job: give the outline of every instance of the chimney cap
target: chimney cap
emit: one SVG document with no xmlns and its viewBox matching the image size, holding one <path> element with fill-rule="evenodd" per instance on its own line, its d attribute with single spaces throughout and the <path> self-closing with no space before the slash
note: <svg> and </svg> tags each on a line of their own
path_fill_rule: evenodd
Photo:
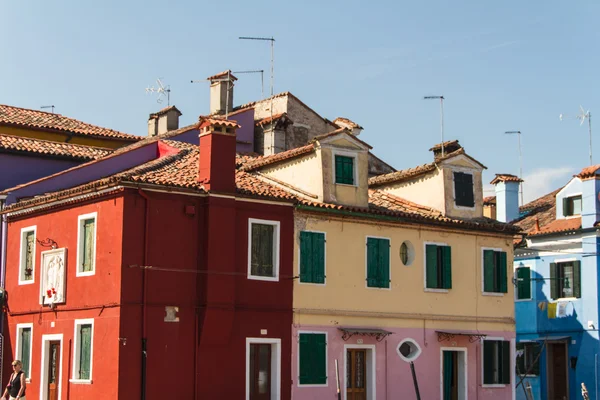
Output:
<svg viewBox="0 0 600 400">
<path fill-rule="evenodd" d="M 511 174 L 496 174 L 495 178 L 489 183 L 493 185 L 494 185 L 501 182 L 515 182 L 519 183 L 523 182 L 523 180 L 516 176 Z"/>
<path fill-rule="evenodd" d="M 226 78 L 229 76 L 230 81 L 235 81 L 238 79 L 233 75 L 231 70 L 226 70 L 211 76 L 207 78 L 207 80 L 214 81 L 221 79 Z"/>
<path fill-rule="evenodd" d="M 149 117 L 149 119 L 152 119 L 165 114 L 173 110 L 177 112 L 180 117 L 182 114 L 180 110 L 179 110 L 173 105 L 174 106 L 169 106 L 162 109 L 155 113 L 151 113 Z"/>
<path fill-rule="evenodd" d="M 350 128 L 363 130 L 364 128 L 350 119 L 342 117 L 338 117 L 332 122 L 336 125 L 340 127 Z"/>
<path fill-rule="evenodd" d="M 219 118 L 200 116 L 199 119 L 199 127 L 200 129 L 207 126 L 215 126 L 228 127 L 237 129 L 241 127 L 236 121 L 232 120 L 228 120 Z"/>
<path fill-rule="evenodd" d="M 583 169 L 579 174 L 575 175 L 577 177 L 581 179 L 587 179 L 595 177 L 596 173 L 600 170 L 600 164 L 598 165 L 589 166 Z"/>
<path fill-rule="evenodd" d="M 452 140 L 450 141 L 446 141 L 442 143 L 438 143 L 428 150 L 435 152 L 433 153 L 440 152 L 441 152 L 442 147 L 443 145 L 445 153 L 451 153 L 463 147 L 460 145 L 458 140 Z"/>
</svg>

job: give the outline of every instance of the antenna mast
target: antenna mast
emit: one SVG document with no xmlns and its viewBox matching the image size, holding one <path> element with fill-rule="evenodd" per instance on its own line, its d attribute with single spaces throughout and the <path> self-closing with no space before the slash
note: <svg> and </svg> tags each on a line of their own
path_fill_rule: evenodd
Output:
<svg viewBox="0 0 600 400">
<path fill-rule="evenodd" d="M 523 196 L 522 167 L 522 158 L 521 137 L 521 131 L 506 131 L 505 134 L 514 134 L 518 135 L 518 139 L 519 161 L 519 177 L 521 181 L 519 184 L 521 203 L 521 205 L 524 205 Z"/>
<path fill-rule="evenodd" d="M 235 71 L 232 73 L 237 74 L 243 74 L 260 73 L 261 75 L 261 99 L 264 99 L 264 70 L 248 70 L 244 71 Z"/>
<path fill-rule="evenodd" d="M 444 100 L 444 96 L 443 95 L 441 96 L 425 96 L 424 99 L 439 99 L 440 101 L 441 124 L 441 154 L 443 158 L 445 150 L 444 147 L 444 109 L 443 105 Z"/>
<path fill-rule="evenodd" d="M 586 119 L 588 120 L 589 142 L 589 153 L 590 165 L 593 165 L 592 148 L 592 136 L 591 117 L 591 113 L 589 109 L 586 113 L 584 108 L 580 105 L 580 113 L 575 116 L 571 116 L 563 114 L 559 114 L 559 118 L 561 122 L 564 119 L 576 119 L 580 120 L 580 127 L 584 123 Z"/>
<path fill-rule="evenodd" d="M 162 82 L 160 78 L 158 78 L 156 82 L 157 82 L 157 87 L 155 88 L 154 86 L 150 86 L 145 89 L 146 93 L 146 94 L 150 94 L 157 93 L 158 95 L 157 99 L 157 103 L 161 104 L 163 100 L 162 97 L 166 95 L 167 96 L 168 106 L 170 106 L 170 91 L 171 93 L 170 85 L 165 86 Z"/>
<path fill-rule="evenodd" d="M 51 108 L 52 112 L 51 110 L 51 113 L 54 114 L 54 110 L 55 106 L 53 105 L 49 105 L 45 106 L 41 106 L 40 109 L 46 109 Z"/>
</svg>

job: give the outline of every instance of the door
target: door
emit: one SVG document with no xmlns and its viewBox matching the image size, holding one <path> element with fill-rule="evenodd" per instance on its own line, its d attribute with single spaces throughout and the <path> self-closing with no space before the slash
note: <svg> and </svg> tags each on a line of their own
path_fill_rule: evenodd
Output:
<svg viewBox="0 0 600 400">
<path fill-rule="evenodd" d="M 48 400 L 58 400 L 58 387 L 60 383 L 60 378 L 59 374 L 60 366 L 60 341 L 49 341 L 48 378 Z"/>
<path fill-rule="evenodd" d="M 249 376 L 250 374 L 249 388 L 250 400 L 271 400 L 271 344 L 257 343 L 252 343 L 250 347 Z"/>
<path fill-rule="evenodd" d="M 346 400 L 366 400 L 367 398 L 366 356 L 366 349 L 347 349 L 346 381 L 347 393 Z"/>
<path fill-rule="evenodd" d="M 569 400 L 568 387 L 567 351 L 566 343 L 547 343 L 548 351 L 548 390 L 548 400 Z"/>
<path fill-rule="evenodd" d="M 442 368 L 443 378 L 443 400 L 459 400 L 458 393 L 458 353 L 454 351 L 443 351 L 443 364 Z"/>
</svg>

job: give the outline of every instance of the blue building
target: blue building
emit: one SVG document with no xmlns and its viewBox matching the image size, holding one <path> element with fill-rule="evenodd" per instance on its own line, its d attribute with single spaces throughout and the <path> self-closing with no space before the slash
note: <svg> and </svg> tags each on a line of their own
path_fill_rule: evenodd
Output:
<svg viewBox="0 0 600 400">
<path fill-rule="evenodd" d="M 600 165 L 586 168 L 579 174 L 573 177 L 564 187 L 521 207 L 516 209 L 519 180 L 500 175 L 492 183 L 496 185 L 495 209 L 499 220 L 504 216 L 520 226 L 526 234 L 523 240 L 515 244 L 514 274 L 517 341 L 517 363 L 516 398 L 543 400 L 581 399 L 581 386 L 585 383 L 591 399 L 598 399 L 599 348 L 598 343 L 599 308 L 598 239 L 597 223 L 600 219 Z"/>
</svg>

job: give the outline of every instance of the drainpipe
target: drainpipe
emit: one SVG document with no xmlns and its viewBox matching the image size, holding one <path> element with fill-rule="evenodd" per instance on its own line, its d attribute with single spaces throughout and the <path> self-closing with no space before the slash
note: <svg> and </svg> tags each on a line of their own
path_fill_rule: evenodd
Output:
<svg viewBox="0 0 600 400">
<path fill-rule="evenodd" d="M 147 297 L 147 274 L 148 244 L 149 216 L 149 205 L 150 199 L 140 188 L 138 191 L 139 195 L 145 199 L 145 209 L 144 216 L 145 214 L 144 235 L 144 250 L 142 266 L 143 279 L 142 286 L 142 342 L 141 389 L 141 400 L 146 400 L 146 386 L 147 364 L 147 326 L 146 319 L 147 303 L 146 305 Z"/>
<path fill-rule="evenodd" d="M 7 232 L 7 219 L 5 215 L 0 215 L 0 286 L 5 295 L 4 289 L 5 287 L 6 265 Z M 0 336 L 4 339 L 4 321 L 5 317 L 4 313 L 0 311 Z M 0 211 L 3 211 L 5 206 L 7 195 L 0 195 Z M 0 348 L 0 357 L 4 358 L 3 355 L 3 348 Z M 2 376 L 0 376 L 0 388 L 3 383 L 2 380 Z M 0 365 L 0 372 L 2 369 Z"/>
</svg>

